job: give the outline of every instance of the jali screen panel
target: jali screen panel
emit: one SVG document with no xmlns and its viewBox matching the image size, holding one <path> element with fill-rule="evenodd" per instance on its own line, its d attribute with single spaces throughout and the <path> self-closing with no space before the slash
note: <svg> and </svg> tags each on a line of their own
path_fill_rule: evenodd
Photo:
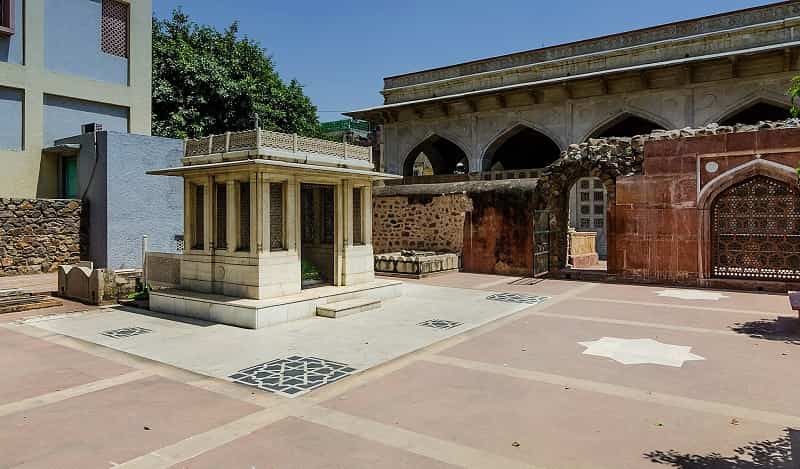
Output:
<svg viewBox="0 0 800 469">
<path fill-rule="evenodd" d="M 712 205 L 712 273 L 714 277 L 722 278 L 785 281 L 800 281 L 800 189 L 764 176 L 756 176 L 731 187 L 719 195 Z"/>
</svg>

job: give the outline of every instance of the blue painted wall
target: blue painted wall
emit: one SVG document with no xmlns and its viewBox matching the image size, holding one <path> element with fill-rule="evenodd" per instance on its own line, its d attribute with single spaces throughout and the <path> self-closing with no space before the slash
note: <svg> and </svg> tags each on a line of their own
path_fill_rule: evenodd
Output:
<svg viewBox="0 0 800 469">
<path fill-rule="evenodd" d="M 44 117 L 43 142 L 44 146 L 51 146 L 55 140 L 80 134 L 82 124 L 97 122 L 103 124 L 103 130 L 123 132 L 128 132 L 129 109 L 106 104 L 84 101 L 52 95 L 44 95 Z"/>
<path fill-rule="evenodd" d="M 121 84 L 128 84 L 128 59 L 103 53 L 101 49 L 101 27 L 102 3 L 98 0 L 45 0 L 45 36 L 44 40 L 45 58 L 45 66 L 52 71 L 85 77 L 97 80 Z"/>
<path fill-rule="evenodd" d="M 24 59 L 23 54 L 24 23 L 23 18 L 23 0 L 13 0 L 15 9 L 15 34 L 9 37 L 0 37 L 0 62 L 5 62 L 18 64 L 22 64 Z"/>
<path fill-rule="evenodd" d="M 23 138 L 23 115 L 24 91 L 16 89 L 0 87 L 0 150 L 22 150 Z"/>
<path fill-rule="evenodd" d="M 107 267 L 112 268 L 142 267 L 140 249 L 142 235 L 148 235 L 150 251 L 176 253 L 175 235 L 183 235 L 183 179 L 177 177 L 155 176 L 144 174 L 149 170 L 180 166 L 183 153 L 183 140 L 107 132 L 107 250 L 108 254 Z"/>
<path fill-rule="evenodd" d="M 176 253 L 175 235 L 183 233 L 183 178 L 145 175 L 148 170 L 180 166 L 183 153 L 183 142 L 179 140 L 106 131 L 97 133 L 98 158 L 95 157 L 92 133 L 60 140 L 56 143 L 79 143 L 81 147 L 78 158 L 79 196 L 85 193 L 85 198 L 89 211 L 89 258 L 98 267 L 113 269 L 141 267 L 141 239 L 143 235 L 148 235 L 150 251 Z"/>
</svg>

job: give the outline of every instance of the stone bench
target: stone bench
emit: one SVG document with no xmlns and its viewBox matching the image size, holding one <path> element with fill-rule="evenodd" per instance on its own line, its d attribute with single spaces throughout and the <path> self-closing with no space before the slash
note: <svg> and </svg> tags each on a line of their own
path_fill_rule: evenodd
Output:
<svg viewBox="0 0 800 469">
<path fill-rule="evenodd" d="M 791 291 L 788 293 L 789 297 L 789 301 L 792 309 L 798 312 L 798 313 L 800 317 L 800 292 L 791 292 Z"/>
</svg>

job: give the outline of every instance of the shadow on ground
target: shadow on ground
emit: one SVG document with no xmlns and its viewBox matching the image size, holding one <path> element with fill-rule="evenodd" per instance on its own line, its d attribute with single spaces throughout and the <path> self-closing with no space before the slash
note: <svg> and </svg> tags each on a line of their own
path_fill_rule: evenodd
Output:
<svg viewBox="0 0 800 469">
<path fill-rule="evenodd" d="M 768 340 L 781 341 L 792 344 L 800 345 L 800 319 L 792 317 L 779 317 L 776 319 L 766 319 L 735 324 L 730 328 L 735 332 L 748 335 L 753 338 Z"/>
<path fill-rule="evenodd" d="M 157 318 L 202 327 L 208 327 L 218 325 L 217 323 L 210 322 L 199 319 L 166 314 L 156 312 L 142 309 L 133 306 L 120 305 L 112 307 L 113 309 L 139 315 Z"/>
<path fill-rule="evenodd" d="M 685 469 L 800 469 L 800 431 L 793 429 L 786 429 L 784 436 L 775 440 L 769 440 L 749 443 L 734 450 L 734 454 L 729 456 L 713 453 L 705 455 L 687 454 L 672 450 L 666 451 L 654 451 L 643 455 L 652 462 Z"/>
</svg>

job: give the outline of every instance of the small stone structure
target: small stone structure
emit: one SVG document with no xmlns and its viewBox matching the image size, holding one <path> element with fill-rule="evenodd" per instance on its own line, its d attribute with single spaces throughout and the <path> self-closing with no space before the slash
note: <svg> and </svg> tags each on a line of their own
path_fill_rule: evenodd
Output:
<svg viewBox="0 0 800 469">
<path fill-rule="evenodd" d="M 142 278 L 142 269 L 125 269 L 119 270 L 95 269 L 93 263 L 89 261 L 83 261 L 73 265 L 60 265 L 58 271 L 58 295 L 64 298 L 68 298 L 89 304 L 99 305 L 105 302 L 112 302 L 117 301 L 135 291 Z"/>
<path fill-rule="evenodd" d="M 186 141 L 182 166 L 152 171 L 148 174 L 182 177 L 184 189 L 184 252 L 180 260 L 180 288 L 150 292 L 150 306 L 153 310 L 249 328 L 258 328 L 314 315 L 318 306 L 336 302 L 367 298 L 380 300 L 400 295 L 399 282 L 375 279 L 372 240 L 372 181 L 397 178 L 373 171 L 371 148 L 256 129 Z M 328 286 L 317 286 L 320 275 Z M 307 289 L 312 281 L 317 288 Z"/>
<path fill-rule="evenodd" d="M 402 251 L 393 253 L 379 254 L 375 256 L 375 271 L 384 274 L 414 277 L 415 278 L 421 278 L 433 274 L 459 270 L 459 254 L 453 253 L 420 252 L 412 251 Z"/>
<path fill-rule="evenodd" d="M 0 203 L 0 276 L 41 273 L 55 271 L 59 265 L 79 262 L 81 253 L 81 202 L 76 200 L 36 199 L 17 199 L 1 198 Z"/>
</svg>

